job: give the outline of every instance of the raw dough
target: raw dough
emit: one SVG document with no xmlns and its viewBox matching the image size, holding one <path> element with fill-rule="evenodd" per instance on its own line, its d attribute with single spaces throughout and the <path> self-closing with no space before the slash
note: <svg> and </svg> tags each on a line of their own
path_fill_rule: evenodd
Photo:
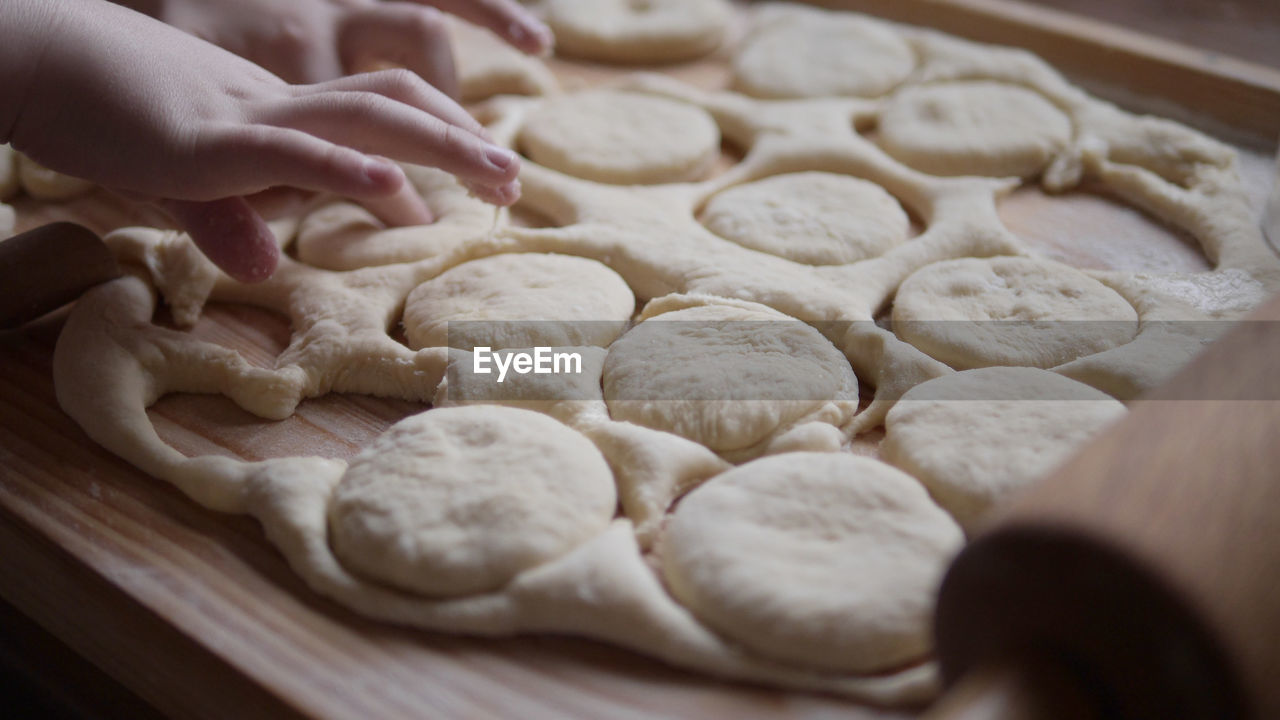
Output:
<svg viewBox="0 0 1280 720">
<path fill-rule="evenodd" d="M 499 38 L 490 31 L 446 14 L 445 19 L 452 43 L 461 100 L 465 102 L 474 102 L 501 94 L 541 95 L 554 91 L 558 86 L 555 77 L 542 62 L 521 52 Z"/>
<path fill-rule="evenodd" d="M 716 123 L 706 111 L 694 106 L 663 98 L 614 90 L 595 90 L 551 98 L 532 112 L 520 134 L 519 144 L 533 161 L 579 178 L 615 184 L 653 184 L 694 180 L 705 174 L 719 157 L 720 135 Z"/>
<path fill-rule="evenodd" d="M 860 179 L 828 173 L 808 172 L 781 175 L 728 189 L 712 198 L 705 208 L 702 222 L 713 232 L 740 245 L 798 262 L 813 265 L 844 264 L 877 256 L 906 238 L 909 227 L 908 217 L 896 200 L 879 186 Z"/>
<path fill-rule="evenodd" d="M 611 346 L 604 368 L 604 393 L 612 417 L 685 437 L 718 451 L 740 450 L 752 446 L 837 399 L 857 405 L 857 380 L 847 360 L 812 327 L 774 313 L 727 306 L 710 305 L 673 311 L 639 324 Z"/>
<path fill-rule="evenodd" d="M 530 348 L 541 346 L 609 345 L 622 331 L 635 309 L 635 299 L 626 283 L 610 268 L 593 260 L 553 254 L 505 254 L 466 262 L 415 288 L 407 297 L 404 318 L 405 333 L 412 348 L 448 346 L 469 350 L 477 346 L 496 348 Z"/>
<path fill-rule="evenodd" d="M 724 0 L 547 0 L 546 7 L 548 24 L 555 34 L 557 52 L 585 59 L 616 63 L 671 63 L 692 59 L 708 54 L 720 45 L 731 16 L 731 6 Z"/>
<path fill-rule="evenodd" d="M 19 152 L 17 158 L 17 168 L 21 185 L 28 195 L 38 200 L 53 201 L 62 201 L 72 199 L 86 193 L 94 187 L 93 183 L 45 168 Z"/>
<path fill-rule="evenodd" d="M 354 458 L 335 490 L 329 512 L 334 552 L 348 567 L 368 577 L 429 596 L 451 596 L 491 591 L 505 584 L 519 572 L 561 556 L 605 529 L 615 513 L 616 495 L 612 474 L 599 451 L 584 437 L 540 413 L 511 408 L 480 406 L 433 410 L 400 421 Z"/>
<path fill-rule="evenodd" d="M 16 154 L 11 147 L 5 144 L 0 144 L 0 201 L 6 200 L 14 196 L 21 188 L 18 175 Z"/>
<path fill-rule="evenodd" d="M 1054 373 L 1038 369 L 1001 367 L 971 370 L 928 381 L 908 391 L 886 416 L 886 436 L 880 447 L 881 458 L 920 479 L 936 501 L 952 515 L 970 533 L 989 510 L 1016 491 L 1044 477 L 1089 440 L 1126 414 L 1124 405 L 1104 393 Z"/>
<path fill-rule="evenodd" d="M 349 270 L 377 265 L 410 262 L 446 254 L 488 233 L 493 228 L 494 210 L 492 206 L 472 196 L 451 174 L 434 168 L 406 165 L 404 171 L 426 203 L 435 219 L 430 225 L 388 228 L 364 207 L 351 202 L 335 202 L 310 213 L 299 228 L 296 244 L 298 258 L 309 264 L 332 270 Z"/>
<path fill-rule="evenodd" d="M 1054 155 L 1064 149 L 1071 139 L 1072 129 L 1069 118 L 1040 94 L 1022 87 L 986 81 L 971 81 L 909 87 L 895 94 L 885 106 L 879 121 L 880 140 L 886 151 L 903 162 L 917 169 L 939 175 L 977 174 L 981 175 L 1031 177 L 1042 171 Z"/>
<path fill-rule="evenodd" d="M 375 258 L 389 264 L 338 271 L 320 269 L 283 255 L 278 273 L 263 283 L 242 286 L 221 274 L 178 232 L 144 228 L 123 229 L 106 238 L 129 275 L 86 292 L 69 315 L 54 354 L 58 402 L 95 442 L 211 509 L 253 516 L 310 588 L 362 614 L 394 624 L 469 634 L 558 633 L 592 637 L 680 667 L 719 677 L 834 693 L 883 705 L 923 705 L 938 689 L 935 663 L 924 662 L 870 675 L 813 669 L 824 657 L 773 660 L 715 631 L 674 598 L 655 571 L 660 557 L 648 551 L 674 501 L 738 463 L 766 453 L 818 449 L 842 459 L 851 447 L 864 448 L 902 392 L 953 371 L 874 322 L 906 278 L 929 265 L 956 258 L 1030 255 L 1025 243 L 1001 224 L 995 202 L 1017 182 L 1011 178 L 928 176 L 895 160 L 858 131 L 877 117 L 882 101 L 843 97 L 775 101 L 701 90 L 675 80 L 648 76 L 629 79 L 629 87 L 709 113 L 746 157 L 713 180 L 690 184 L 608 185 L 573 177 L 530 162 L 521 167 L 522 209 L 551 221 L 541 228 L 513 225 L 505 215 L 444 242 L 405 242 L 414 259 Z M 566 552 L 519 571 L 493 592 L 436 598 L 357 575 L 336 557 L 328 512 L 347 463 L 314 456 L 255 461 L 220 456 L 187 457 L 160 440 L 146 407 L 167 392 L 220 393 L 261 418 L 286 418 L 305 399 L 336 392 L 449 403 L 446 367 L 463 355 L 442 346 L 412 350 L 388 334 L 414 289 L 474 260 L 506 253 L 555 253 L 586 258 L 611 268 L 645 304 L 638 326 L 611 346 L 608 356 L 636 378 L 657 377 L 674 393 L 683 378 L 741 392 L 753 386 L 729 375 L 667 372 L 662 358 L 641 342 L 663 318 L 691 308 L 722 308 L 787 324 L 775 343 L 796 342 L 773 356 L 756 356 L 752 342 L 724 347 L 730 362 L 783 370 L 782 396 L 815 397 L 811 411 L 789 421 L 769 399 L 736 415 L 705 411 L 712 443 L 726 437 L 713 425 L 723 421 L 753 446 L 719 453 L 670 432 L 615 420 L 601 397 L 529 405 L 562 420 L 606 455 L 626 515 Z M 1154 277 L 1124 272 L 1090 273 L 1134 308 L 1142 325 L 1133 341 L 1078 359 L 1060 370 L 1128 398 L 1152 387 L 1205 340 L 1189 330 L 1205 319 L 1222 328 L 1266 294 L 1280 291 L 1280 262 L 1262 240 L 1231 148 L 1177 124 L 1131 115 L 1086 95 L 1032 55 L 882 23 L 877 25 L 912 46 L 920 62 L 903 84 L 985 79 L 1032 88 L 1069 116 L 1075 137 L 1044 173 L 1045 184 L 1066 191 L 1084 179 L 1162 219 L 1201 243 L 1212 272 Z M 695 212 L 720 192 L 765 178 L 810 170 L 862 178 L 883 187 L 925 222 L 922 234 L 866 260 L 841 265 L 807 266 L 727 242 L 699 223 Z M 161 295 L 183 328 L 196 320 L 206 300 L 254 305 L 289 317 L 292 337 L 271 368 L 250 362 L 239 352 L 153 321 Z M 505 97 L 491 102 L 493 135 L 508 143 L 538 100 Z M 328 232 L 332 243 L 403 239 L 397 232 L 354 222 Z M 871 404 L 854 415 L 853 372 L 877 389 Z M 1182 285 L 1212 291 L 1212 311 L 1180 298 Z M 882 557 L 919 557 L 884 536 Z M 495 464 L 489 480 L 503 481 L 526 468 Z M 805 9 L 803 14 L 839 21 L 848 15 Z M 294 236 L 292 225 L 273 228 L 282 241 Z M 928 604 L 927 589 L 914 602 Z"/>
<path fill-rule="evenodd" d="M 1047 260 L 1022 257 L 998 257 L 985 259 L 966 258 L 936 263 L 917 271 L 903 282 L 894 300 L 892 315 L 894 331 L 899 337 L 948 365 L 962 369 L 1000 365 L 1049 368 L 1132 341 L 1139 327 L 1135 308 L 1115 291 L 1071 267 Z"/>
<path fill-rule="evenodd" d="M 914 53 L 905 41 L 881 23 L 860 16 L 802 12 L 766 23 L 747 39 L 732 61 L 733 87 L 747 94 L 764 98 L 790 98 L 832 96 L 876 97 L 887 93 L 906 79 L 916 64 Z"/>
<path fill-rule="evenodd" d="M 676 508 L 660 541 L 661 568 L 673 594 L 719 632 L 760 654 L 825 672 L 866 673 L 889 670 L 923 658 L 928 652 L 932 599 L 948 562 L 964 541 L 960 530 L 911 477 L 881 462 L 844 453 L 792 453 L 764 458 L 717 476 L 685 497 Z"/>
</svg>

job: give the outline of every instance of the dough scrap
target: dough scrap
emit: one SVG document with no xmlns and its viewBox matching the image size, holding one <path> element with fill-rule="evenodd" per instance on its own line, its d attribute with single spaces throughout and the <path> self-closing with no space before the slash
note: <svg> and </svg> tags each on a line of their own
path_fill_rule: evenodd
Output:
<svg viewBox="0 0 1280 720">
<path fill-rule="evenodd" d="M 388 228 L 365 208 L 352 202 L 331 203 L 312 212 L 303 220 L 295 242 L 298 258 L 311 265 L 332 270 L 350 270 L 377 265 L 411 262 L 446 254 L 487 234 L 493 227 L 494 211 L 492 206 L 474 197 L 449 173 L 433 168 L 405 165 L 404 169 L 407 177 L 424 200 L 435 219 L 430 225 Z"/>
<path fill-rule="evenodd" d="M 702 108 L 668 99 L 616 90 L 593 90 L 560 96 L 545 102 L 530 114 L 519 136 L 519 144 L 533 161 L 579 178 L 614 184 L 655 184 L 694 180 L 705 174 L 719 157 L 720 132 L 712 117 Z"/>
<path fill-rule="evenodd" d="M 832 96 L 876 97 L 887 93 L 906 79 L 915 66 L 915 56 L 910 46 L 882 23 L 856 15 L 800 12 L 781 18 L 772 19 L 749 36 L 732 60 L 732 82 L 735 89 L 752 96 L 764 98 L 794 98 Z"/>
<path fill-rule="evenodd" d="M 805 172 L 781 175 L 728 189 L 712 198 L 704 209 L 703 222 L 713 232 L 740 245 L 798 262 L 813 265 L 845 264 L 877 256 L 907 238 L 909 219 L 897 200 L 877 185 L 860 179 L 831 173 Z"/>
<path fill-rule="evenodd" d="M 760 654 L 820 671 L 870 674 L 920 660 L 928 651 L 932 596 L 950 559 L 964 541 L 960 530 L 911 477 L 879 461 L 847 454 L 791 453 L 759 459 L 711 479 L 681 500 L 659 542 L 663 573 L 673 594 L 716 630 Z"/>
<path fill-rule="evenodd" d="M 925 382 L 908 391 L 887 414 L 885 439 L 880 446 L 881 458 L 920 479 L 938 504 L 951 513 L 966 532 L 972 532 L 985 515 L 1007 497 L 1043 478 L 1098 433 L 1127 414 L 1124 405 L 1104 393 L 1049 371 L 1029 368 L 998 367 L 964 371 Z"/>
<path fill-rule="evenodd" d="M 1138 331 L 1138 316 L 1133 306 L 1115 291 L 1071 267 L 1047 260 L 1022 257 L 1000 257 L 984 259 L 964 258 L 931 264 L 904 280 L 894 300 L 892 315 L 894 331 L 899 337 L 937 359 L 959 369 L 1004 365 L 1050 368 L 1130 342 Z"/>
<path fill-rule="evenodd" d="M 890 155 L 918 170 L 938 175 L 976 174 L 994 176 L 1030 177 L 1045 169 L 1051 159 L 1068 145 L 1072 136 L 1072 126 L 1067 116 L 1041 95 L 1023 87 L 987 81 L 970 81 L 906 87 L 888 100 L 880 116 L 879 129 L 881 144 Z"/>
<path fill-rule="evenodd" d="M 815 413 L 834 399 L 856 405 L 858 384 L 849 363 L 835 347 L 812 327 L 775 313 L 730 306 L 709 305 L 672 311 L 642 322 L 613 344 L 604 366 L 604 393 L 611 417 L 685 437 L 717 451 L 743 450 L 766 439 L 773 433 Z"/>
<path fill-rule="evenodd" d="M 724 0 L 546 0 L 546 20 L 556 37 L 556 49 L 558 53 L 589 60 L 623 64 L 638 63 L 671 63 L 694 59 L 710 53 L 721 44 L 731 17 L 731 6 Z"/>
<path fill-rule="evenodd" d="M 17 160 L 16 153 L 8 144 L 0 144 L 0 201 L 8 200 L 16 194 L 21 188 L 17 167 Z"/>
<path fill-rule="evenodd" d="M 17 170 L 21 186 L 26 193 L 34 199 L 48 201 L 62 201 L 69 200 L 87 193 L 94 187 L 94 183 L 45 168 L 21 153 L 17 153 Z"/>
<path fill-rule="evenodd" d="M 617 499 L 612 474 L 600 453 L 586 438 L 544 415 L 514 408 L 477 406 L 432 410 L 398 422 L 353 459 L 334 492 L 329 512 L 333 551 L 349 568 L 376 580 L 432 597 L 465 595 L 496 590 L 520 572 L 561 556 L 604 530 L 613 517 Z"/>
<path fill-rule="evenodd" d="M 597 345 L 605 348 L 619 336 L 635 309 L 635 299 L 624 280 L 606 266 L 593 260 L 555 254 L 504 254 L 466 262 L 415 288 L 407 297 L 404 315 L 405 334 L 412 349 L 447 346 L 469 350 L 479 345 L 494 348 L 520 348 Z"/>
</svg>

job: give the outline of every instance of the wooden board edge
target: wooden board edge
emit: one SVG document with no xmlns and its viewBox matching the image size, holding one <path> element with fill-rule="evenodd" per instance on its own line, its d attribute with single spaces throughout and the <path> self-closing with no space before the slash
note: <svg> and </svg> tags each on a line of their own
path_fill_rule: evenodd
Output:
<svg viewBox="0 0 1280 720">
<path fill-rule="evenodd" d="M 1100 96 L 1136 110 L 1160 112 L 1231 141 L 1265 150 L 1274 148 L 1280 135 L 1280 70 L 1182 44 L 1079 15 L 1012 0 L 804 0 L 828 8 L 863 12 L 893 21 L 923 26 L 978 41 L 1029 49 Z"/>
<path fill-rule="evenodd" d="M 126 590 L 93 570 L 93 564 L 82 559 L 0 503 L 0 597 L 95 666 L 163 713 L 165 717 L 203 719 L 228 717 L 288 719 L 306 716 L 206 649 L 200 640 L 189 637 Z M 148 657 L 171 659 L 162 663 L 147 661 Z M 76 612 L 66 612 L 69 604 L 76 606 Z M 217 703 L 206 702 L 211 697 L 222 699 Z"/>
</svg>

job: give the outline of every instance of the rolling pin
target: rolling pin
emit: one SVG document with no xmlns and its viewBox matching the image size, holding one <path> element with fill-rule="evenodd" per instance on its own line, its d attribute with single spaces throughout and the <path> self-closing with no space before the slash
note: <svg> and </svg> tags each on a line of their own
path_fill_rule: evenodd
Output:
<svg viewBox="0 0 1280 720">
<path fill-rule="evenodd" d="M 980 530 L 952 564 L 941 587 L 935 617 L 936 649 L 948 692 L 925 716 L 937 720 L 1035 720 L 1101 718 L 1180 720 L 1280 719 L 1280 297 L 1232 329 L 1158 391 L 1133 403 L 1130 414 L 1043 482 L 1018 497 Z"/>
<path fill-rule="evenodd" d="M 96 234 L 88 229 L 70 222 L 59 222 L 42 226 L 0 241 L 0 330 L 13 329 L 56 309 L 75 299 L 92 286 L 120 276 L 120 270 L 110 250 Z"/>
</svg>

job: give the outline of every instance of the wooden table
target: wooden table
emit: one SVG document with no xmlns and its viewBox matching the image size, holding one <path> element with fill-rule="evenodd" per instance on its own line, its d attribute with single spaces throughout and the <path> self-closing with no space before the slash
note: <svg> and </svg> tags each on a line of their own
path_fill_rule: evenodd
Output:
<svg viewBox="0 0 1280 720">
<path fill-rule="evenodd" d="M 55 404 L 49 362 L 62 317 L 58 313 L 14 333 L 0 335 L 0 594 L 6 604 L 0 606 L 0 663 L 9 666 L 8 686 L 25 685 L 25 698 L 43 716 L 143 717 L 158 712 L 179 717 L 578 717 L 725 716 L 903 718 L 911 713 L 880 712 L 832 698 L 756 688 L 695 677 L 625 651 L 582 640 L 545 637 L 480 640 L 410 631 L 369 622 L 310 593 L 285 565 L 252 520 L 210 513 L 92 444 Z M 416 406 L 354 397 L 328 397 L 304 403 L 297 416 L 277 424 L 257 420 L 218 397 L 165 397 L 151 413 L 164 438 L 185 452 L 229 452 L 249 457 L 293 451 L 344 457 Z M 284 321 L 260 310 L 226 307 L 208 313 L 195 332 L 236 342 L 265 360 L 282 348 L 288 334 Z M 1204 261 L 1186 242 L 1125 207 L 1086 195 L 1090 218 L 1139 242 L 1162 242 L 1174 261 L 1191 270 Z M 1042 231 L 1047 204 L 1037 190 L 1022 190 L 1002 208 L 1010 227 L 1026 237 Z M 47 219 L 62 213 L 105 227 L 146 218 L 125 217 L 87 201 L 44 212 Z M 990 11 L 994 0 L 898 1 L 896 13 L 911 13 L 926 5 L 945 5 L 958 14 Z M 1268 150 L 1246 156 L 1245 170 L 1261 192 L 1269 174 Z M 1162 27 L 1193 27 L 1201 21 L 1197 14 L 1161 13 Z M 1239 23 L 1242 35 L 1256 33 L 1257 20 Z M 1077 234 L 1081 215 L 1066 209 Z M 1065 30 L 1048 19 L 1050 37 Z M 1043 243 L 1054 248 L 1053 233 L 1044 233 Z M 1191 66 L 1202 54 L 1180 56 Z"/>
</svg>

